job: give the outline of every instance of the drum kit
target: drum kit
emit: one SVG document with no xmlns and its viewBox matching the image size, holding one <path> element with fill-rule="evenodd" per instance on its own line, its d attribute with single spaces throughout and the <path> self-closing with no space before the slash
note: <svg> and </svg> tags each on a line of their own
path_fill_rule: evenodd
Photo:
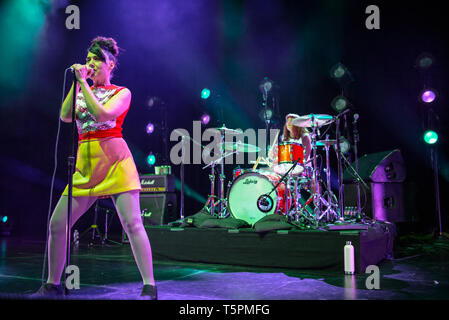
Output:
<svg viewBox="0 0 449 320">
<path fill-rule="evenodd" d="M 311 153 L 310 159 L 304 159 L 304 148 L 298 141 L 286 141 L 278 143 L 277 154 L 278 161 L 274 164 L 268 159 L 261 157 L 251 163 L 255 164 L 251 169 L 234 168 L 232 180 L 227 185 L 227 192 L 225 197 L 225 188 L 224 159 L 239 152 L 251 153 L 260 151 L 259 147 L 239 142 L 224 142 L 225 134 L 238 134 L 242 132 L 223 126 L 215 129 L 221 133 L 220 153 L 217 159 L 206 166 L 202 169 L 210 168 L 212 172 L 209 176 L 211 185 L 210 194 L 205 207 L 210 214 L 219 218 L 225 218 L 231 215 L 235 218 L 243 220 L 252 226 L 258 221 L 269 214 L 279 214 L 308 228 L 317 228 L 322 223 L 332 223 L 343 219 L 337 198 L 331 189 L 330 146 L 336 147 L 338 139 L 330 139 L 328 134 L 324 140 L 317 140 L 321 128 L 331 125 L 337 117 L 323 114 L 309 114 L 292 119 L 292 125 L 310 129 Z M 317 162 L 318 148 L 324 148 L 326 158 L 325 179 L 322 179 Z M 215 195 L 215 182 L 218 174 L 218 193 Z"/>
</svg>

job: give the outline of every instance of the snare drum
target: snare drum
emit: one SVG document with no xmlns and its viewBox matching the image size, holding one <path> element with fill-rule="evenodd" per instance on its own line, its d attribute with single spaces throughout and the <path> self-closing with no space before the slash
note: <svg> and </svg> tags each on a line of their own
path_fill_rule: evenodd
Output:
<svg viewBox="0 0 449 320">
<path fill-rule="evenodd" d="M 261 207 L 260 199 L 262 195 L 269 194 L 281 177 L 275 173 L 261 172 L 248 172 L 236 177 L 228 191 L 227 197 L 228 201 L 228 207 L 231 213 L 235 218 L 245 220 L 248 224 L 253 225 L 258 221 L 267 215 L 276 213 L 285 214 L 285 183 L 281 183 L 270 195 L 271 203 L 269 207 Z M 291 208 L 293 201 L 289 191 L 288 190 L 289 200 L 289 208 Z"/>
</svg>

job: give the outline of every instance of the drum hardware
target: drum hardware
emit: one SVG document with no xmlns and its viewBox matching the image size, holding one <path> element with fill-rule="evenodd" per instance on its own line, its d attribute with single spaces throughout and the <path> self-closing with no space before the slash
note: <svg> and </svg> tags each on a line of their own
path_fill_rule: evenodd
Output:
<svg viewBox="0 0 449 320">
<path fill-rule="evenodd" d="M 320 189 L 318 183 L 318 176 L 319 172 L 317 169 L 316 159 L 317 155 L 317 130 L 320 124 L 319 115 L 309 114 L 311 115 L 305 116 L 308 118 L 302 117 L 293 120 L 303 119 L 302 125 L 308 124 L 312 129 L 311 139 L 312 143 L 313 161 L 313 171 L 312 176 L 314 183 L 315 189 L 313 195 L 313 202 L 315 207 L 314 210 L 314 219 L 315 217 L 314 226 L 318 228 L 318 221 L 319 215 L 321 211 L 321 198 Z M 327 117 L 320 117 L 323 118 L 327 121 Z M 328 122 L 323 122 L 322 121 L 323 125 Z"/>
<path fill-rule="evenodd" d="M 224 183 L 226 178 L 224 171 L 224 159 L 231 155 L 236 154 L 239 152 L 257 152 L 261 149 L 252 145 L 242 143 L 239 141 L 236 143 L 231 142 L 225 143 L 225 134 L 241 134 L 242 130 L 236 130 L 228 128 L 223 123 L 223 126 L 219 128 L 212 128 L 213 130 L 217 130 L 221 132 L 220 153 L 220 157 L 203 168 L 211 167 L 211 175 L 209 175 L 211 182 L 211 193 L 209 196 L 208 203 L 210 203 L 210 207 L 209 212 L 213 215 L 215 215 L 215 209 L 218 205 L 218 212 L 217 214 L 218 218 L 225 218 L 229 215 L 227 201 L 225 197 Z M 215 165 L 220 162 L 220 171 L 218 175 L 219 179 L 218 202 L 215 202 L 216 198 L 214 193 L 215 191 Z M 231 151 L 228 153 L 225 151 Z"/>
<path fill-rule="evenodd" d="M 314 183 L 315 189 L 313 193 L 302 207 L 303 208 L 298 209 L 299 203 L 299 198 L 297 198 L 295 209 L 295 220 L 297 221 L 302 217 L 311 222 L 314 227 L 318 227 L 318 223 L 325 215 L 329 221 L 331 215 L 335 215 L 333 213 L 332 198 L 330 188 L 330 170 L 329 164 L 327 164 L 328 188 L 327 192 L 328 200 L 326 201 L 324 197 L 326 193 L 322 195 L 319 183 L 319 171 L 317 168 L 317 147 L 318 143 L 317 138 L 317 132 L 319 136 L 319 128 L 323 126 L 328 125 L 335 121 L 333 116 L 321 114 L 308 114 L 310 115 L 301 116 L 292 120 L 292 124 L 299 127 L 308 127 L 312 129 L 311 138 L 312 149 L 313 155 L 309 161 L 313 161 L 312 170 L 312 178 Z M 327 163 L 328 161 L 328 147 L 334 143 L 327 138 L 318 144 L 327 147 Z M 305 207 L 313 201 L 314 207 L 314 212 L 312 217 Z M 295 195 L 298 195 L 298 188 L 296 183 L 295 186 Z M 322 203 L 327 209 L 323 212 L 321 207 Z"/>
<path fill-rule="evenodd" d="M 211 173 L 209 176 L 211 183 L 211 192 L 208 199 L 208 203 L 210 203 L 210 207 L 209 212 L 213 215 L 215 215 L 215 207 L 219 206 L 218 214 L 217 214 L 219 218 L 224 218 L 228 216 L 226 205 L 226 198 L 224 198 L 224 183 L 225 179 L 224 168 L 224 159 L 231 155 L 238 153 L 238 151 L 234 151 L 223 155 L 202 168 L 204 169 L 210 166 L 211 168 Z M 215 196 L 215 176 L 216 178 L 215 169 L 215 165 L 220 162 L 221 160 L 220 166 L 221 170 L 218 175 L 220 183 L 219 186 L 219 195 L 218 202 L 215 202 L 216 197 Z"/>
<path fill-rule="evenodd" d="M 324 145 L 326 156 L 326 172 L 327 188 L 325 196 L 327 192 L 327 202 L 324 203 L 326 209 L 320 217 L 320 220 L 326 214 L 327 221 L 331 221 L 331 216 L 338 220 L 337 211 L 333 208 L 338 206 L 338 201 L 336 206 L 332 202 L 335 198 L 332 192 L 330 179 L 331 175 L 331 171 L 329 157 L 329 149 L 331 145 L 335 145 L 337 140 L 329 140 L 329 135 L 326 135 L 326 140 L 319 141 Z"/>
<path fill-rule="evenodd" d="M 338 211 L 338 219 L 340 220 L 344 219 L 344 214 L 343 191 L 343 176 L 342 163 L 341 159 L 342 154 L 340 146 L 340 143 L 335 144 L 336 148 L 338 168 L 337 171 L 339 188 L 338 197 L 339 210 Z M 340 117 L 347 113 L 351 109 L 346 109 L 346 110 L 333 117 L 336 124 L 336 141 L 340 141 Z"/>
<path fill-rule="evenodd" d="M 358 146 L 359 136 L 357 126 L 357 121 L 359 117 L 359 115 L 358 114 L 354 114 L 353 119 L 354 117 L 353 126 L 353 132 L 354 148 L 355 166 L 355 170 L 358 175 Z M 362 212 L 361 205 L 360 183 L 360 182 L 357 179 L 357 212 L 360 216 Z"/>
</svg>

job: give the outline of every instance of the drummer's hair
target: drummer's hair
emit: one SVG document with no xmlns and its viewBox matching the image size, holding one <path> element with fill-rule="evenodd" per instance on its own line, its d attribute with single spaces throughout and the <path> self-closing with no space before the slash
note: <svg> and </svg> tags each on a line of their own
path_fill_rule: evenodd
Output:
<svg viewBox="0 0 449 320">
<path fill-rule="evenodd" d="M 287 123 L 284 124 L 283 133 L 283 140 L 285 141 L 289 141 L 290 139 L 294 139 L 296 140 L 302 138 L 302 136 L 309 133 L 307 129 L 303 127 L 293 126 L 292 127 L 293 134 L 291 135 L 289 130 L 287 128 Z"/>
</svg>

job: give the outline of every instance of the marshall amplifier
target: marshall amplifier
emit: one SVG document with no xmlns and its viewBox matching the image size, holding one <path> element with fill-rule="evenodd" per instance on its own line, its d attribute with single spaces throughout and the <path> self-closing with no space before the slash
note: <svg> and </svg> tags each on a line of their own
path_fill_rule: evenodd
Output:
<svg viewBox="0 0 449 320">
<path fill-rule="evenodd" d="M 148 174 L 146 175 L 140 175 L 140 181 L 142 189 L 140 194 L 154 193 L 158 193 L 175 192 L 175 179 L 173 175 L 162 175 Z"/>
</svg>

